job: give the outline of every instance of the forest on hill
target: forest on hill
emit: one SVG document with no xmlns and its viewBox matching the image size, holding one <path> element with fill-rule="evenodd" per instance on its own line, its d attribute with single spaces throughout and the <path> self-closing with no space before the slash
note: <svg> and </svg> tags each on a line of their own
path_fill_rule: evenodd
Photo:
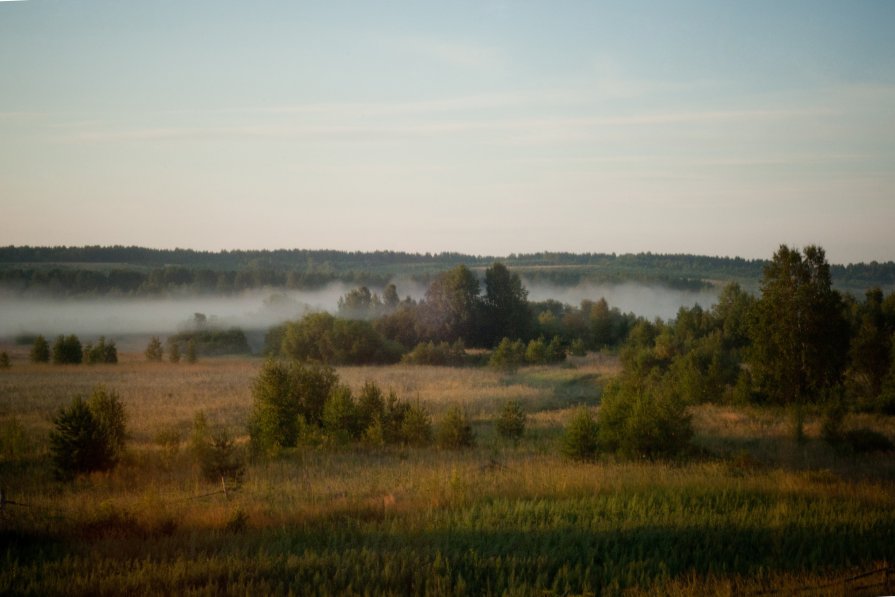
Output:
<svg viewBox="0 0 895 597">
<path fill-rule="evenodd" d="M 371 252 L 297 249 L 285 250 L 240 250 L 213 252 L 184 249 L 168 250 L 118 246 L 53 247 L 9 246 L 0 248 L 0 288 L 17 293 L 46 293 L 56 296 L 86 296 L 95 295 L 140 296 L 179 292 L 224 294 L 259 288 L 316 289 L 335 282 L 382 287 L 400 276 L 426 285 L 441 273 L 463 263 L 478 274 L 498 259 L 527 282 L 569 287 L 584 283 L 617 284 L 631 282 L 694 290 L 718 283 L 735 282 L 754 292 L 767 261 L 727 257 L 649 253 L 627 254 L 541 252 L 500 257 L 444 253 Z M 895 289 L 895 261 L 831 265 L 832 283 L 838 290 L 858 295 L 868 288 Z"/>
</svg>

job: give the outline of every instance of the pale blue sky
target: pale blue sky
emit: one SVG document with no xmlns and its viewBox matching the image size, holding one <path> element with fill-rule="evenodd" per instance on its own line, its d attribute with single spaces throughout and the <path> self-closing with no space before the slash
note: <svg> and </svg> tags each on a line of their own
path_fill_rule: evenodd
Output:
<svg viewBox="0 0 895 597">
<path fill-rule="evenodd" d="M 0 4 L 0 244 L 134 244 L 154 247 L 445 250 L 497 255 L 529 251 L 670 252 L 769 257 L 779 244 L 822 244 L 832 262 L 895 258 L 895 2 L 518 2 L 372 2 L 25 0 Z"/>
</svg>

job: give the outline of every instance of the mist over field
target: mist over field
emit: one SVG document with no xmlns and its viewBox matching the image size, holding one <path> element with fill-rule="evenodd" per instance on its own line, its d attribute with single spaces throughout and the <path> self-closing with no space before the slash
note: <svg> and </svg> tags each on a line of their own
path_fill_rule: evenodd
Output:
<svg viewBox="0 0 895 597">
<path fill-rule="evenodd" d="M 571 305 L 578 305 L 583 299 L 596 300 L 601 297 L 605 298 L 610 307 L 616 307 L 623 313 L 631 312 L 649 319 L 657 318 L 668 319 L 675 317 L 680 307 L 691 307 L 697 303 L 704 308 L 708 308 L 716 302 L 721 288 L 713 288 L 696 291 L 675 289 L 664 286 L 627 283 L 612 285 L 597 285 L 584 283 L 579 285 L 566 287 L 536 285 L 528 286 L 530 301 L 541 301 L 552 299 Z"/>
<path fill-rule="evenodd" d="M 287 320 L 298 318 L 309 312 L 322 310 L 337 313 L 339 298 L 355 287 L 347 284 L 332 284 L 322 289 L 311 291 L 258 290 L 233 296 L 213 296 L 201 295 L 159 298 L 82 298 L 58 299 L 1 295 L 0 338 L 26 333 L 39 333 L 48 336 L 73 333 L 84 336 L 126 334 L 161 334 L 174 333 L 188 326 L 196 312 L 206 315 L 210 325 L 225 327 L 235 326 L 248 330 L 264 329 Z M 716 301 L 718 290 L 689 291 L 630 283 L 615 285 L 599 285 L 585 284 L 569 287 L 546 285 L 527 285 L 530 301 L 541 301 L 551 299 L 576 306 L 584 299 L 596 300 L 603 296 L 611 306 L 649 318 L 672 318 L 681 306 L 689 307 L 696 303 L 707 308 Z M 425 297 L 425 285 L 399 280 L 396 284 L 400 296 L 419 300 Z M 372 288 L 373 292 L 381 294 L 382 288 Z"/>
</svg>

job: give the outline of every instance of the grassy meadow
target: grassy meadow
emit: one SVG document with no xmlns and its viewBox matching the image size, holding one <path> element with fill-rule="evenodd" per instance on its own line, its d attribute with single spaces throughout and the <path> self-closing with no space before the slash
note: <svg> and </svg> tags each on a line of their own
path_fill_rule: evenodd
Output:
<svg viewBox="0 0 895 597">
<path fill-rule="evenodd" d="M 768 408 L 701 405 L 691 409 L 696 434 L 693 453 L 686 461 L 635 462 L 604 457 L 588 463 L 565 460 L 558 449 L 563 427 L 580 405 L 598 409 L 600 386 L 620 370 L 614 356 L 594 354 L 554 367 L 528 367 L 509 375 L 482 368 L 394 367 L 339 367 L 340 380 L 358 390 L 368 379 L 408 400 L 420 400 L 437 423 L 451 405 L 461 404 L 472 418 L 477 447 L 459 452 L 427 448 L 380 448 L 363 445 L 306 445 L 263 461 L 250 459 L 246 426 L 252 406 L 252 383 L 263 362 L 252 358 L 205 359 L 194 365 L 145 362 L 139 354 L 122 354 L 118 365 L 51 366 L 26 364 L 26 354 L 12 351 L 13 367 L 0 373 L 0 480 L 7 502 L 0 518 L 0 594 L 349 594 L 366 595 L 787 594 L 806 588 L 809 594 L 854 594 L 883 592 L 885 577 L 871 575 L 847 584 L 842 580 L 895 562 L 895 459 L 889 454 L 856 457 L 837 453 L 819 439 L 819 420 L 808 416 L 804 445 L 792 441 L 784 412 Z M 54 414 L 76 394 L 89 394 L 99 383 L 118 392 L 127 409 L 129 438 L 126 456 L 115 470 L 61 483 L 52 479 L 47 440 Z M 242 483 L 230 486 L 204 481 L 188 446 L 192 420 L 202 410 L 210 423 L 230 429 L 249 464 Z M 498 437 L 493 423 L 507 400 L 518 400 L 529 414 L 525 436 L 516 445 Z M 895 437 L 895 420 L 883 416 L 849 421 Z"/>
</svg>

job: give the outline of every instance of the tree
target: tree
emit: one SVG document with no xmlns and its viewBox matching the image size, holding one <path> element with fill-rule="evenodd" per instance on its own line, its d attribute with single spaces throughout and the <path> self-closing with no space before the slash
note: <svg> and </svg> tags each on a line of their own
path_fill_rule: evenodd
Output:
<svg viewBox="0 0 895 597">
<path fill-rule="evenodd" d="M 181 358 L 180 348 L 178 342 L 170 340 L 168 342 L 168 358 L 171 363 L 179 363 Z"/>
<path fill-rule="evenodd" d="M 437 442 L 439 447 L 447 449 L 459 449 L 471 447 L 475 446 L 475 435 L 472 429 L 468 415 L 458 406 L 453 406 L 448 411 L 446 415 L 438 429 L 437 436 Z"/>
<path fill-rule="evenodd" d="M 0 369 L 8 369 L 11 365 L 10 358 L 7 352 L 3 351 L 4 352 L 0 352 Z"/>
<path fill-rule="evenodd" d="M 500 371 L 507 373 L 514 373 L 524 363 L 526 354 L 526 345 L 520 340 L 512 341 L 505 337 L 492 353 L 489 359 L 489 366 Z"/>
<path fill-rule="evenodd" d="M 30 360 L 34 363 L 47 363 L 50 359 L 50 348 L 48 342 L 42 335 L 38 335 L 35 339 L 30 352 Z"/>
<path fill-rule="evenodd" d="M 63 336 L 59 335 L 54 343 L 52 353 L 53 364 L 80 364 L 83 359 L 83 350 L 80 341 L 76 335 Z"/>
<path fill-rule="evenodd" d="M 757 301 L 751 333 L 753 344 L 749 360 L 760 390 L 772 400 L 799 408 L 806 401 L 820 398 L 825 391 L 840 383 L 847 356 L 848 332 L 841 296 L 831 288 L 830 269 L 823 250 L 815 246 L 805 247 L 803 257 L 799 251 L 782 245 L 766 267 L 761 285 L 761 298 Z"/>
<path fill-rule="evenodd" d="M 97 386 L 87 402 L 88 407 L 93 415 L 111 454 L 113 462 L 117 462 L 123 453 L 126 437 L 127 416 L 118 393 L 113 390 L 108 390 L 103 386 Z"/>
<path fill-rule="evenodd" d="M 599 414 L 599 430 L 597 435 L 600 446 L 605 450 L 617 452 L 628 457 L 651 458 L 676 455 L 685 449 L 693 434 L 692 424 L 685 405 L 673 383 L 655 369 L 645 377 L 625 375 L 609 384 L 603 394 Z"/>
<path fill-rule="evenodd" d="M 526 425 L 527 417 L 520 403 L 514 399 L 505 404 L 497 421 L 496 428 L 499 435 L 504 438 L 516 442 L 521 438 L 524 433 Z"/>
<path fill-rule="evenodd" d="M 198 358 L 196 345 L 195 340 L 191 338 L 187 344 L 186 357 L 187 363 L 193 364 L 197 362 Z"/>
<path fill-rule="evenodd" d="M 116 465 L 122 452 L 126 435 L 126 415 L 116 393 L 107 391 L 101 387 L 96 389 L 90 399 L 86 401 L 77 395 L 67 407 L 62 408 L 53 420 L 54 428 L 50 434 L 50 450 L 57 478 L 68 480 L 80 473 L 108 470 Z"/>
<path fill-rule="evenodd" d="M 590 412 L 586 408 L 581 407 L 567 426 L 562 437 L 561 450 L 564 456 L 577 460 L 588 460 L 594 458 L 597 452 L 597 440 L 598 426 Z"/>
<path fill-rule="evenodd" d="M 263 366 L 253 385 L 253 411 L 250 424 L 250 433 L 254 447 L 263 452 L 274 452 L 281 448 L 294 447 L 297 443 L 301 422 L 318 427 L 323 423 L 324 408 L 328 398 L 337 385 L 338 377 L 331 367 L 315 363 L 305 364 L 297 362 L 286 364 L 270 359 Z"/>
<path fill-rule="evenodd" d="M 511 272 L 499 261 L 485 271 L 485 287 L 484 308 L 487 343 L 493 347 L 503 336 L 513 339 L 524 339 L 529 336 L 532 318 L 527 299 L 528 291 L 523 287 L 518 274 Z"/>
<path fill-rule="evenodd" d="M 400 299 L 395 284 L 388 284 L 383 291 L 382 301 L 385 308 L 390 312 L 395 310 L 400 305 Z"/>
<path fill-rule="evenodd" d="M 479 345 L 480 294 L 480 284 L 474 274 L 463 264 L 439 275 L 427 289 L 423 323 L 431 340 L 452 341 L 463 339 L 468 345 Z"/>
<path fill-rule="evenodd" d="M 87 344 L 84 348 L 84 358 L 88 364 L 106 363 L 117 364 L 117 349 L 113 340 L 107 343 L 104 336 L 100 336 L 95 345 Z"/>
<path fill-rule="evenodd" d="M 150 340 L 144 352 L 146 359 L 153 362 L 161 362 L 163 357 L 163 348 L 161 342 L 157 336 L 153 336 Z"/>
<path fill-rule="evenodd" d="M 856 329 L 852 339 L 850 350 L 850 375 L 852 383 L 862 399 L 874 399 L 881 393 L 884 379 L 889 368 L 891 348 L 891 339 L 887 329 L 883 307 L 883 293 L 878 287 L 867 291 L 865 303 L 859 307 L 857 316 Z"/>
</svg>

